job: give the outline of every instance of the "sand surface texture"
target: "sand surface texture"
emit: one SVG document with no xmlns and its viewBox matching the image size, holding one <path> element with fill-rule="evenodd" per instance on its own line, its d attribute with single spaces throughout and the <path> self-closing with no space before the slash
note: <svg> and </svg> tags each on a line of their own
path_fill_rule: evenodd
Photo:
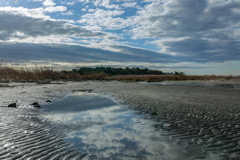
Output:
<svg viewBox="0 0 240 160">
<path fill-rule="evenodd" d="M 128 104 L 131 108 L 139 110 L 155 116 L 159 120 L 166 123 L 167 125 L 162 124 L 155 127 L 163 128 L 168 131 L 171 131 L 169 135 L 178 136 L 180 140 L 183 139 L 191 139 L 190 143 L 194 143 L 203 147 L 205 151 L 218 151 L 221 155 L 222 159 L 240 159 L 240 112 L 240 89 L 236 89 L 232 86 L 207 86 L 173 85 L 143 84 L 135 83 L 107 83 L 100 87 L 99 91 L 110 95 Z"/>
<path fill-rule="evenodd" d="M 72 159 L 76 160 L 84 158 L 87 154 L 81 152 L 78 148 L 74 148 L 72 144 L 64 140 L 65 135 L 62 130 L 62 126 L 48 119 L 41 117 L 39 113 L 40 110 L 33 107 L 29 105 L 30 103 L 37 102 L 41 104 L 47 103 L 46 101 L 50 99 L 53 100 L 63 97 L 67 90 L 71 89 L 72 85 L 61 85 L 55 86 L 54 84 L 50 85 L 22 84 L 13 83 L 11 84 L 2 84 L 2 87 L 0 87 L 0 106 L 5 106 L 16 101 L 18 108 L 4 107 L 0 107 L 0 159 L 13 160 L 19 159 L 20 160 L 50 159 L 54 160 L 65 159 Z"/>
<path fill-rule="evenodd" d="M 99 82 L 89 81 L 87 82 L 73 82 L 66 84 L 36 85 L 29 85 L 12 87 L 1 87 L 0 92 L 1 96 L 0 101 L 1 106 L 17 101 L 18 105 L 27 107 L 29 103 L 37 101 L 40 103 L 46 103 L 47 99 L 53 100 L 64 95 L 68 91 L 82 89 L 91 89 L 95 92 L 109 95 L 122 103 L 127 104 L 133 109 L 138 110 L 149 115 L 160 123 L 154 127 L 158 128 L 164 128 L 164 130 L 168 131 L 168 135 L 178 137 L 180 143 L 182 139 L 189 139 L 189 143 L 198 145 L 204 148 L 203 156 L 209 151 L 215 151 L 221 153 L 219 159 L 240 159 L 240 149 L 239 145 L 240 141 L 240 89 L 237 88 L 230 85 L 216 86 L 172 85 L 146 84 L 123 82 Z M 236 84 L 240 82 L 230 83 L 232 84 Z"/>
</svg>

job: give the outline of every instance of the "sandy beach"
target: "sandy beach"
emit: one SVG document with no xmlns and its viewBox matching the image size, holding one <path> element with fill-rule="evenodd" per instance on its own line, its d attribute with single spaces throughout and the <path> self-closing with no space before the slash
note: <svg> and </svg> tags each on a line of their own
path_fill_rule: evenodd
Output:
<svg viewBox="0 0 240 160">
<path fill-rule="evenodd" d="M 44 84 L 24 83 L 20 84 L 16 83 L 1 84 L 0 91 L 0 106 L 4 106 L 16 102 L 20 108 L 29 107 L 29 103 L 37 102 L 40 104 L 46 104 L 48 100 L 53 101 L 62 97 L 68 92 L 75 90 L 91 90 L 96 93 L 107 95 L 119 102 L 127 105 L 132 109 L 139 111 L 162 123 L 154 127 L 159 128 L 164 128 L 172 136 L 178 136 L 179 140 L 184 139 L 190 139 L 189 143 L 199 145 L 205 146 L 205 151 L 218 151 L 222 153 L 221 156 L 222 159 L 228 159 L 230 155 L 232 159 L 236 159 L 240 158 L 239 136 L 240 132 L 240 105 L 240 98 L 239 80 L 217 80 L 213 81 L 178 81 L 173 83 L 181 83 L 179 84 L 166 84 L 164 85 L 147 83 L 143 84 L 135 82 L 100 81 L 66 82 L 56 82 L 52 84 Z M 214 84 L 216 85 L 198 85 L 200 84 Z M 197 85 L 190 84 L 195 82 Z M 186 83 L 186 85 L 182 85 L 182 83 Z"/>
</svg>

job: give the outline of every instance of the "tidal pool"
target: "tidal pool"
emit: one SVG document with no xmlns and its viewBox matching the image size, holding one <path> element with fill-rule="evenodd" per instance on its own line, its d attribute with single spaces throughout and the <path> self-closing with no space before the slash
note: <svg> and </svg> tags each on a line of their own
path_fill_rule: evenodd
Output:
<svg viewBox="0 0 240 160">
<path fill-rule="evenodd" d="M 170 136 L 162 136 L 166 133 L 160 128 L 156 128 L 157 122 L 146 118 L 146 116 L 139 114 L 125 106 L 119 104 L 108 97 L 94 93 L 80 92 L 74 92 L 64 97 L 62 100 L 56 101 L 51 104 L 42 106 L 41 114 L 44 118 L 52 120 L 57 123 L 65 134 L 65 140 L 71 143 L 83 153 L 89 154 L 83 159 L 133 159 L 166 160 L 170 160 L 195 159 L 199 158 L 212 159 L 214 155 L 201 153 L 199 147 L 183 141 L 181 142 Z"/>
</svg>

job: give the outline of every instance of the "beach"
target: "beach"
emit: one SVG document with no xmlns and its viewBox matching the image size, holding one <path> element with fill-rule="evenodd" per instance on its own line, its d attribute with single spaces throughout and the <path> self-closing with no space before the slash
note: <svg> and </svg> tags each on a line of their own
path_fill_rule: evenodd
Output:
<svg viewBox="0 0 240 160">
<path fill-rule="evenodd" d="M 179 138 L 179 141 L 189 139 L 189 144 L 194 144 L 200 146 L 204 146 L 204 151 L 215 151 L 221 153 L 220 157 L 227 160 L 230 156 L 236 159 L 240 157 L 239 137 L 240 131 L 240 98 L 239 80 L 216 80 L 214 81 L 172 81 L 162 82 L 161 84 L 153 83 L 124 82 L 112 81 L 93 81 L 71 82 L 52 82 L 52 84 L 17 83 L 2 84 L 0 90 L 1 95 L 0 100 L 0 106 L 5 106 L 16 102 L 19 108 L 28 108 L 30 103 L 37 102 L 40 104 L 47 104 L 47 100 L 54 101 L 61 98 L 68 93 L 74 91 L 85 91 L 92 92 L 108 96 L 122 104 L 127 105 L 132 109 L 144 114 L 150 118 L 161 123 L 154 127 L 166 130 L 169 136 L 175 136 Z"/>
</svg>

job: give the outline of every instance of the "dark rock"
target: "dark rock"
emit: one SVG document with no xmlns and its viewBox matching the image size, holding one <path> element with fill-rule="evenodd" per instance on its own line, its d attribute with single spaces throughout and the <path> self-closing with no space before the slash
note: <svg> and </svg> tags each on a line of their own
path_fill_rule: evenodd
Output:
<svg viewBox="0 0 240 160">
<path fill-rule="evenodd" d="M 35 102 L 30 105 L 32 105 L 36 108 L 41 108 L 41 106 L 36 102 Z"/>
<path fill-rule="evenodd" d="M 152 112 L 151 115 L 157 115 L 157 112 Z"/>
<path fill-rule="evenodd" d="M 37 104 L 39 103 L 35 102 L 30 105 L 39 105 Z"/>
<path fill-rule="evenodd" d="M 51 103 L 51 101 L 49 100 L 45 101 L 48 103 Z"/>
<path fill-rule="evenodd" d="M 6 107 L 15 107 L 16 109 L 16 106 L 17 108 L 16 103 L 11 103 L 13 104 L 10 104 Z"/>
</svg>

